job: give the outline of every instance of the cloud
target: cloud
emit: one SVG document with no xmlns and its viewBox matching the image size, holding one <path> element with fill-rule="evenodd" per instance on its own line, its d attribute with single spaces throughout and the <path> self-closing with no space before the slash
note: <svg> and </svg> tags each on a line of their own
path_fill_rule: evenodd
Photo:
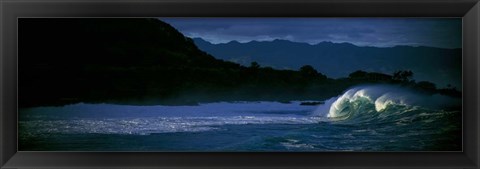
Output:
<svg viewBox="0 0 480 169">
<path fill-rule="evenodd" d="M 461 34 L 462 23 L 461 18 L 158 18 L 170 24 L 187 36 L 192 37 L 200 37 L 213 43 L 225 43 L 234 40 L 241 42 L 246 42 L 254 40 L 261 41 L 277 39 L 282 39 L 313 44 L 324 41 L 339 42 L 347 42 L 362 46 L 377 46 L 382 47 L 400 45 L 430 46 L 446 48 L 460 48 L 462 39 Z"/>
</svg>

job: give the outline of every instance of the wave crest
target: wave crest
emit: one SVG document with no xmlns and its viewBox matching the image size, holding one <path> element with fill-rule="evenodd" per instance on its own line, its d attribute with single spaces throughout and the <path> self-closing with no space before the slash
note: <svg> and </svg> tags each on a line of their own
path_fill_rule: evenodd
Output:
<svg viewBox="0 0 480 169">
<path fill-rule="evenodd" d="M 373 85 L 369 86 L 359 86 L 350 89 L 338 97 L 330 99 L 334 101 L 327 102 L 316 110 L 316 115 L 317 115 L 339 120 L 347 119 L 360 116 L 367 116 L 368 114 L 393 113 L 400 113 L 405 112 L 414 108 L 440 110 L 446 107 L 453 107 L 461 105 L 461 101 L 462 100 L 441 95 L 432 95 L 422 94 L 403 87 L 391 85 Z M 396 109 L 391 111 L 387 111 L 389 108 Z"/>
</svg>

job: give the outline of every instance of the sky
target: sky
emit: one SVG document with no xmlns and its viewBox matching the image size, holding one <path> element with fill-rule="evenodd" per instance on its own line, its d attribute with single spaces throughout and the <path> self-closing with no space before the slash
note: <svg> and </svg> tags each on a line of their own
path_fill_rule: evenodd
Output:
<svg viewBox="0 0 480 169">
<path fill-rule="evenodd" d="M 399 45 L 420 46 L 427 46 L 443 48 L 462 48 L 462 18 L 158 18 L 172 25 L 186 36 L 193 38 L 201 38 L 215 44 L 222 43 L 226 43 L 234 40 L 242 43 L 252 41 L 268 41 L 280 39 L 314 44 L 325 41 L 340 43 L 346 42 L 361 46 L 390 47 Z"/>
</svg>

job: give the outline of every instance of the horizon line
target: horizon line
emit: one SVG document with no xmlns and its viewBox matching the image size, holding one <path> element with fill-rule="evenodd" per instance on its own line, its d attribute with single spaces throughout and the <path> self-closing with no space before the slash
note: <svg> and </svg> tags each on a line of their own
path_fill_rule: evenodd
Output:
<svg viewBox="0 0 480 169">
<path fill-rule="evenodd" d="M 271 40 L 253 40 L 247 41 L 231 40 L 227 42 L 222 42 L 216 43 L 201 37 L 193 37 L 185 36 L 192 39 L 200 39 L 214 45 L 218 45 L 231 43 L 235 43 L 245 44 L 253 42 L 264 42 L 283 41 L 289 41 L 287 42 L 306 44 L 311 46 L 315 46 L 320 44 L 323 43 L 342 44 L 349 44 L 358 47 L 365 47 L 382 48 L 386 48 L 405 47 L 426 47 L 430 48 L 447 49 L 451 50 L 458 49 L 462 49 L 462 47 L 457 47 L 449 48 L 432 46 L 420 45 L 403 45 L 383 46 L 364 45 L 360 45 L 350 42 L 341 42 L 325 41 L 321 41 L 316 43 L 312 43 L 296 41 L 285 39 L 276 38 Z"/>
</svg>

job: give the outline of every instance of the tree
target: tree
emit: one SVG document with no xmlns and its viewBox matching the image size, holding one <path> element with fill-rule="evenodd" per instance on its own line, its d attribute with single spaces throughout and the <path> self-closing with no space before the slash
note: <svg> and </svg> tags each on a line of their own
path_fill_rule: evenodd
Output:
<svg viewBox="0 0 480 169">
<path fill-rule="evenodd" d="M 411 81 L 413 76 L 413 72 L 409 70 L 405 70 L 407 71 L 397 71 L 393 73 L 393 75 L 392 79 L 398 81 L 407 82 Z"/>
<path fill-rule="evenodd" d="M 427 81 L 422 81 L 420 82 L 419 82 L 415 85 L 418 87 L 427 91 L 431 91 L 432 92 L 436 90 L 437 89 L 435 84 Z"/>
<path fill-rule="evenodd" d="M 305 65 L 300 68 L 300 72 L 303 76 L 308 77 L 314 77 L 318 75 L 317 69 L 316 71 L 312 66 L 308 65 Z"/>
<path fill-rule="evenodd" d="M 367 72 L 359 70 L 358 70 L 354 72 L 353 71 L 350 75 L 349 73 L 349 78 L 354 79 L 361 79 L 366 78 Z"/>
<path fill-rule="evenodd" d="M 250 67 L 250 68 L 255 69 L 259 69 L 260 67 L 260 65 L 256 62 L 251 62 Z"/>
</svg>

